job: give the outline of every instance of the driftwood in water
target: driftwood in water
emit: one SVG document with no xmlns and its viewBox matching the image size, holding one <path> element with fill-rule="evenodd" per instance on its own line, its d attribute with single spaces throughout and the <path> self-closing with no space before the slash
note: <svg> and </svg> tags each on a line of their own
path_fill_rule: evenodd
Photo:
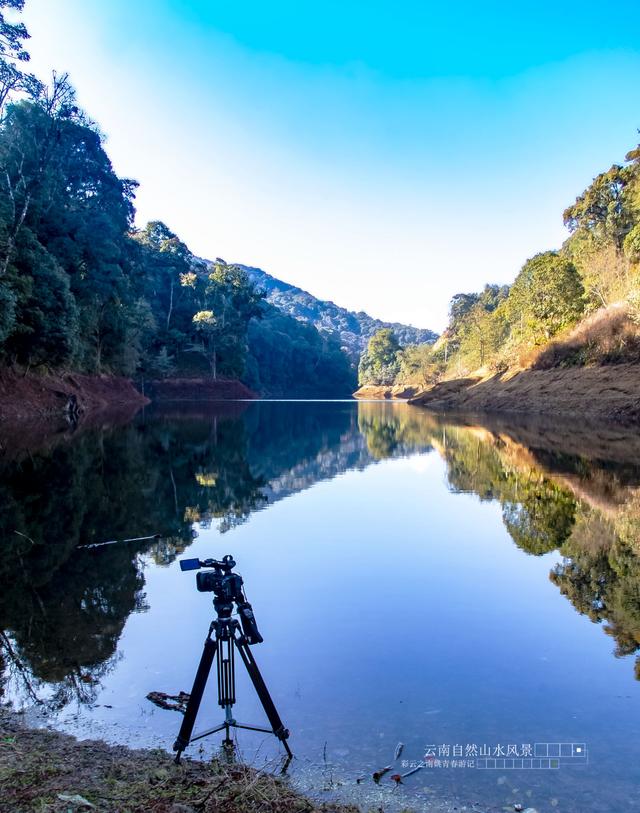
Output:
<svg viewBox="0 0 640 813">
<path fill-rule="evenodd" d="M 170 695 L 163 692 L 153 691 L 147 695 L 147 699 L 159 707 L 166 709 L 179 711 L 184 714 L 191 694 L 182 691 L 177 695 Z"/>
</svg>

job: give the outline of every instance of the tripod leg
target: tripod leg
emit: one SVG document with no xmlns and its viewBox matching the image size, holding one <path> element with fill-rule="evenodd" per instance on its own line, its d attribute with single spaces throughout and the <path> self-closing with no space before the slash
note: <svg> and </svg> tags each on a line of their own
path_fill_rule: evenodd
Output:
<svg viewBox="0 0 640 813">
<path fill-rule="evenodd" d="M 239 639 L 234 637 L 234 640 L 266 714 L 274 734 L 280 739 L 289 757 L 291 757 L 292 753 L 288 744 L 286 741 L 289 736 L 289 731 L 285 727 L 281 719 L 250 649 L 244 638 Z"/>
<path fill-rule="evenodd" d="M 203 695 L 214 657 L 217 649 L 217 643 L 210 636 L 205 641 L 204 648 L 198 668 L 182 724 L 179 733 L 173 746 L 173 750 L 177 752 L 175 762 L 179 762 L 182 751 L 186 748 L 190 741 L 196 718 Z"/>
</svg>

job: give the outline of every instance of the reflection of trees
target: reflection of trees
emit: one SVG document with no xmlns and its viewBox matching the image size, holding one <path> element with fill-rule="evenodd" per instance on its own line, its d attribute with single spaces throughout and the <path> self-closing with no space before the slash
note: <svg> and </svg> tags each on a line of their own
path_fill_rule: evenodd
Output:
<svg viewBox="0 0 640 813">
<path fill-rule="evenodd" d="M 315 402 L 304 404 L 286 404 L 275 402 L 261 402 L 254 405 L 245 413 L 244 421 L 248 442 L 248 459 L 252 470 L 258 473 L 267 481 L 284 476 L 290 471 L 302 465 L 315 463 L 316 479 L 322 479 L 325 459 L 340 456 L 341 448 L 359 436 L 353 408 L 351 404 L 335 404 L 328 408 L 326 404 Z M 341 465 L 348 466 L 348 460 Z"/>
<path fill-rule="evenodd" d="M 360 431 L 364 434 L 367 440 L 367 446 L 374 459 L 384 459 L 392 456 L 396 452 L 401 441 L 402 430 L 401 421 L 389 416 L 377 416 L 373 418 L 362 416 L 359 422 Z"/>
<path fill-rule="evenodd" d="M 157 473 L 153 495 L 158 509 L 164 513 L 155 522 L 164 537 L 170 534 L 190 540 L 191 525 L 196 521 L 207 525 L 214 519 L 220 519 L 222 531 L 248 516 L 251 511 L 263 505 L 263 478 L 253 474 L 248 462 L 246 433 L 242 419 L 219 419 L 214 415 L 206 419 L 176 421 L 152 420 L 143 428 L 150 441 L 150 448 L 146 452 L 147 457 L 157 461 L 155 468 Z"/>
<path fill-rule="evenodd" d="M 308 407 L 259 404 L 245 417 L 232 413 L 219 414 L 212 410 L 167 419 L 161 415 L 145 417 L 117 430 L 95 428 L 52 445 L 49 449 L 0 462 L 0 533 L 5 542 L 0 573 L 5 589 L 0 598 L 1 651 L 5 669 L 22 692 L 34 700 L 45 683 L 53 687 L 53 703 L 61 705 L 72 698 L 90 703 L 102 675 L 110 668 L 128 614 L 144 609 L 144 579 L 136 554 L 147 553 L 159 564 L 167 564 L 191 542 L 193 521 L 207 524 L 216 521 L 222 531 L 228 530 L 265 503 L 350 467 L 364 465 L 372 459 L 363 455 L 352 407 L 327 411 L 320 403 Z M 107 540 L 146 536 L 156 533 L 163 535 L 157 540 L 86 548 Z"/>
<path fill-rule="evenodd" d="M 520 487 L 521 496 L 519 502 L 503 501 L 503 520 L 506 528 L 515 543 L 522 549 L 532 554 L 539 555 L 561 548 L 570 535 L 575 515 L 576 503 L 571 494 L 548 479 L 534 477 Z"/>
<path fill-rule="evenodd" d="M 569 599 L 580 613 L 588 616 L 593 622 L 605 624 L 604 629 L 616 642 L 615 656 L 621 657 L 637 652 L 640 648 L 640 558 L 629 543 L 617 533 L 616 522 L 603 517 L 593 510 L 584 509 L 576 524 L 576 529 L 563 551 L 567 556 L 551 573 L 550 578 Z M 636 677 L 640 680 L 640 657 L 636 662 Z"/>
<path fill-rule="evenodd" d="M 463 427 L 443 427 L 433 442 L 446 460 L 449 482 L 454 489 L 478 494 L 481 499 L 498 500 L 501 504 L 504 524 L 514 542 L 526 552 L 537 555 L 560 549 L 565 559 L 551 571 L 550 578 L 570 600 L 578 612 L 587 615 L 592 621 L 605 624 L 605 631 L 615 639 L 617 656 L 629 655 L 640 650 L 640 560 L 638 543 L 640 526 L 640 499 L 622 483 L 640 483 L 640 469 L 626 461 L 616 465 L 561 453 L 554 455 L 547 449 L 542 452 L 510 443 L 506 436 Z M 601 507 L 594 508 L 574 495 L 594 493 L 594 505 L 609 507 L 608 515 Z M 640 680 L 640 662 L 638 658 L 635 671 Z"/>
<path fill-rule="evenodd" d="M 180 419 L 151 416 L 115 430 L 96 428 L 16 459 L 0 461 L 0 530 L 4 543 L 0 574 L 5 589 L 0 597 L 0 651 L 6 675 L 33 701 L 46 683 L 54 688 L 53 703 L 61 705 L 72 698 L 90 703 L 102 675 L 111 667 L 119 638 L 129 613 L 144 609 L 144 579 L 136 554 L 147 553 L 160 565 L 169 563 L 192 541 L 192 524 L 218 522 L 220 530 L 228 530 L 266 502 L 270 493 L 266 483 L 278 481 L 281 495 L 305 487 L 360 460 L 357 447 L 344 459 L 339 452 L 344 442 L 358 437 L 352 409 L 331 411 L 329 421 L 322 407 L 282 409 L 282 405 L 257 405 L 251 418 L 208 410 L 196 416 L 186 414 Z M 160 540 L 86 548 L 89 544 L 154 534 L 163 534 Z M 300 481 L 300 467 L 304 468 L 304 482 Z"/>
<path fill-rule="evenodd" d="M 85 434 L 44 454 L 34 453 L 17 461 L 6 461 L 0 468 L 0 533 L 5 543 L 0 566 L 0 577 L 5 588 L 0 596 L 0 627 L 5 631 L 0 645 L 7 672 L 32 700 L 40 683 L 56 686 L 53 702 L 62 705 L 72 697 L 85 703 L 91 700 L 100 677 L 108 670 L 128 614 L 144 609 L 144 579 L 136 554 L 150 552 L 160 564 L 169 562 L 192 541 L 192 519 L 238 519 L 263 502 L 262 479 L 252 475 L 246 460 L 246 440 L 241 422 L 212 420 L 169 424 L 160 420 L 133 424 L 116 432 L 100 430 Z M 162 532 L 162 540 L 81 548 L 85 544 L 147 535 Z"/>
<path fill-rule="evenodd" d="M 33 698 L 36 686 L 41 683 L 55 684 L 56 690 L 50 703 L 60 707 L 73 698 L 83 703 L 94 700 L 96 685 L 108 670 L 126 619 L 132 611 L 144 609 L 143 576 L 128 546 L 111 545 L 94 549 L 78 551 L 54 572 L 50 581 L 38 587 L 26 584 L 22 596 L 11 595 L 18 604 L 12 605 L 5 601 L 2 606 L 2 621 L 5 631 L 4 648 L 12 663 L 17 683 Z M 27 663 L 29 675 L 21 668 Z"/>
<path fill-rule="evenodd" d="M 628 462 L 614 466 L 571 454 L 562 455 L 512 442 L 503 430 L 498 435 L 479 428 L 446 425 L 425 411 L 393 404 L 367 403 L 341 405 L 262 403 L 252 405 L 243 415 L 214 413 L 168 418 L 153 414 L 117 430 L 94 429 L 43 452 L 0 463 L 0 534 L 4 543 L 0 574 L 4 588 L 0 598 L 0 672 L 11 675 L 24 693 L 39 693 L 44 683 L 52 686 L 56 705 L 74 698 L 90 703 L 102 676 L 112 667 L 119 638 L 129 613 L 144 610 L 144 581 L 138 554 L 150 555 L 159 565 L 170 563 L 192 540 L 192 522 L 216 523 L 223 532 L 266 504 L 351 468 L 361 468 L 384 458 L 437 449 L 446 462 L 450 488 L 501 502 L 504 523 L 514 542 L 523 550 L 537 555 L 559 548 L 565 558 L 550 576 L 579 611 L 604 624 L 622 656 L 640 648 L 640 502 L 632 484 L 640 482 L 637 468 Z M 162 533 L 161 540 L 81 549 L 84 544 Z M 612 515 L 589 507 L 579 495 L 588 490 L 614 509 Z"/>
<path fill-rule="evenodd" d="M 449 482 L 455 490 L 477 493 L 482 500 L 498 500 L 502 506 L 503 522 L 515 544 L 528 553 L 539 555 L 560 548 L 570 535 L 574 520 L 576 501 L 569 490 L 560 486 L 543 472 L 530 466 L 517 465 L 510 459 L 505 441 L 487 434 L 455 427 L 444 430 L 444 435 L 440 440 L 440 449 L 447 462 Z"/>
<path fill-rule="evenodd" d="M 358 416 L 358 429 L 366 439 L 368 449 L 372 457 L 378 460 L 419 451 L 429 451 L 431 447 L 430 433 L 434 431 L 434 419 L 425 411 L 398 408 L 395 404 L 359 403 Z"/>
</svg>

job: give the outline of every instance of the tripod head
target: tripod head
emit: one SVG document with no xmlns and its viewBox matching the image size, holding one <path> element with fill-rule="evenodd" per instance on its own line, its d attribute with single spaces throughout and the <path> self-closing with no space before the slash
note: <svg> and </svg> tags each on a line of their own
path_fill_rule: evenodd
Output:
<svg viewBox="0 0 640 813">
<path fill-rule="evenodd" d="M 236 562 L 231 555 L 226 555 L 220 560 L 212 559 L 200 560 L 196 558 L 192 559 L 180 560 L 180 567 L 182 571 L 199 570 L 206 567 L 206 572 L 196 573 L 196 585 L 199 592 L 214 592 L 213 603 L 217 613 L 219 621 L 228 622 L 230 618 L 235 604 L 241 622 L 243 634 L 247 641 L 251 645 L 263 642 L 263 638 L 259 633 L 251 605 L 246 599 L 243 587 L 243 578 L 238 574 L 232 572 Z"/>
</svg>

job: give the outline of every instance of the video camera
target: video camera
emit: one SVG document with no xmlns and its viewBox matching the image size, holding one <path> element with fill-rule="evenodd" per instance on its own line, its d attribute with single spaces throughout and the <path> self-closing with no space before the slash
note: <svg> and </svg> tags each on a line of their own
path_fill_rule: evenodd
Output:
<svg viewBox="0 0 640 813">
<path fill-rule="evenodd" d="M 231 572 L 236 563 L 231 555 L 226 555 L 220 560 L 211 559 L 201 560 L 196 558 L 180 560 L 180 567 L 183 572 L 208 568 L 206 572 L 196 573 L 196 585 L 199 592 L 214 592 L 214 606 L 220 619 L 228 619 L 231 615 L 235 603 L 240 620 L 244 636 L 250 645 L 263 642 L 263 638 L 259 632 L 251 605 L 246 599 L 243 588 L 243 579 L 239 574 Z"/>
</svg>

